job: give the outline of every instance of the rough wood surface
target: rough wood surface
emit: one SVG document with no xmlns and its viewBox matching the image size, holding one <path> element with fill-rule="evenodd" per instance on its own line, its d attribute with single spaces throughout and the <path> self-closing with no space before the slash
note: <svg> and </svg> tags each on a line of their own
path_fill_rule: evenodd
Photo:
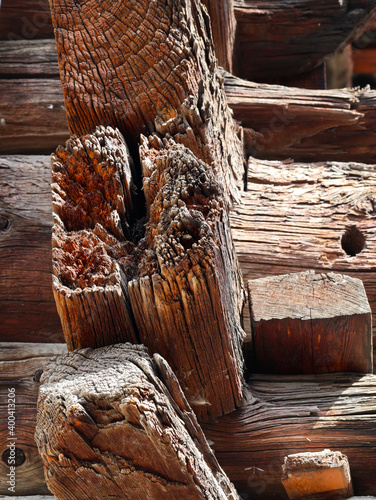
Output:
<svg viewBox="0 0 376 500">
<path fill-rule="evenodd" d="M 73 137 L 52 156 L 52 198 L 54 213 L 54 221 L 52 239 L 52 253 L 54 278 L 53 283 L 55 300 L 69 350 L 84 347 L 98 347 L 115 343 L 129 341 L 134 343 L 138 341 L 128 296 L 128 281 L 133 277 L 136 268 L 135 247 L 131 241 L 130 226 L 132 215 L 132 191 L 133 187 L 130 156 L 121 134 L 110 128 L 98 127 L 94 133 L 81 138 Z"/>
<path fill-rule="evenodd" d="M 92 132 L 97 125 L 111 126 L 119 129 L 130 147 L 134 148 L 139 141 L 140 134 L 148 135 L 156 131 L 163 136 L 173 136 L 176 141 L 191 149 L 196 156 L 211 165 L 213 169 L 233 198 L 237 198 L 236 184 L 242 181 L 244 172 L 242 142 L 238 136 L 240 132 L 232 117 L 227 105 L 211 39 L 210 21 L 206 11 L 199 0 L 139 0 L 106 2 L 90 0 L 82 5 L 70 0 L 51 0 L 51 10 L 55 31 L 60 70 L 70 131 L 80 136 Z"/>
<path fill-rule="evenodd" d="M 112 496 L 118 499 L 142 499 L 146 497 L 170 499 L 235 499 L 239 498 L 234 488 L 222 471 L 207 443 L 194 415 L 187 402 L 173 373 L 163 358 L 157 355 L 152 360 L 143 346 L 132 346 L 128 343 L 92 350 L 87 348 L 55 358 L 42 375 L 42 385 L 38 402 L 38 417 L 35 437 L 45 465 L 46 480 L 50 489 L 58 499 L 100 499 Z"/>
<path fill-rule="evenodd" d="M 53 38 L 53 31 L 49 4 L 48 0 L 2 0 L 0 14 L 0 40 L 16 41 L 21 40 L 28 40 Z"/>
<path fill-rule="evenodd" d="M 242 499 L 262 498 L 267 500 L 288 498 L 281 483 L 282 467 L 286 455 L 303 452 L 314 452 L 329 448 L 334 451 L 340 451 L 348 457 L 355 495 L 372 495 L 376 490 L 376 477 L 372 472 L 376 466 L 376 447 L 375 420 L 376 398 L 376 375 L 333 374 L 328 375 L 283 376 L 279 375 L 254 375 L 249 382 L 249 388 L 244 405 L 231 414 L 203 426 L 206 437 L 214 443 L 212 446 L 221 465 L 235 485 Z"/>
<path fill-rule="evenodd" d="M 0 341 L 39 342 L 63 342 L 61 327 L 52 294 L 51 235 L 52 215 L 51 192 L 50 188 L 51 176 L 50 158 L 43 156 L 14 156 L 10 157 L 2 157 L 0 161 L 0 332 Z"/>
<path fill-rule="evenodd" d="M 170 363 L 199 419 L 220 415 L 231 411 L 240 404 L 242 397 L 242 364 L 241 343 L 243 335 L 240 318 L 243 305 L 243 294 L 241 278 L 232 241 L 223 189 L 208 165 L 198 159 L 187 149 L 170 141 L 163 144 L 157 136 L 153 136 L 142 143 L 140 154 L 144 177 L 143 185 L 149 216 L 144 240 L 139 245 L 139 260 L 137 278 L 129 283 L 130 299 L 141 342 L 148 346 L 151 351 L 159 353 Z"/>
<path fill-rule="evenodd" d="M 259 158 L 276 159 L 292 158 L 298 161 L 355 161 L 367 163 L 376 163 L 373 145 L 376 139 L 374 127 L 375 117 L 376 91 L 368 89 L 310 90 L 247 82 L 227 74 L 225 78 L 226 95 L 230 106 L 234 112 L 234 117 L 244 126 L 244 138 L 246 153 Z"/>
<path fill-rule="evenodd" d="M 304 72 L 313 68 L 327 56 L 335 52 L 339 46 L 345 43 L 349 43 L 360 34 L 376 9 L 376 3 L 372 0 L 340 2 L 336 0 L 281 0 L 273 2 L 266 0 L 235 0 L 234 5 L 237 24 L 238 74 L 246 79 L 265 82 L 276 77 L 281 77 Z"/>
<path fill-rule="evenodd" d="M 47 344 L 2 342 L 0 346 L 0 494 L 19 498 L 19 495 L 33 495 L 48 493 L 43 474 L 43 464 L 38 452 L 34 437 L 37 409 L 37 401 L 40 375 L 47 361 L 53 356 L 66 352 L 66 344 Z M 15 467 L 15 491 L 9 491 L 7 482 L 10 469 L 8 462 L 9 457 L 6 453 L 7 445 L 15 441 L 17 463 L 20 464 Z M 8 418 L 9 414 L 8 403 L 9 389 L 15 389 L 15 410 L 16 421 L 12 437 L 8 428 Z"/>
<path fill-rule="evenodd" d="M 208 10 L 211 24 L 214 45 L 215 53 L 219 66 L 223 67 L 226 71 L 233 73 L 234 63 L 234 59 L 236 59 L 235 43 L 236 29 L 236 21 L 234 11 L 234 0 L 203 0 L 203 3 Z"/>
<path fill-rule="evenodd" d="M 340 500 L 352 497 L 353 493 L 350 469 L 347 457 L 341 453 L 326 449 L 322 451 L 314 453 L 310 452 L 288 455 L 284 461 L 282 482 L 290 500 L 299 500 L 310 499 L 314 496 L 317 500 L 336 499 Z"/>
<path fill-rule="evenodd" d="M 0 154 L 20 154 L 24 153 L 49 154 L 55 149 L 58 144 L 62 143 L 69 137 L 61 88 L 61 84 L 56 80 L 42 79 L 0 79 Z"/>
<path fill-rule="evenodd" d="M 375 214 L 374 210 L 376 175 L 375 167 L 371 165 L 335 162 L 304 164 L 274 161 L 250 160 L 248 166 L 248 180 L 247 191 L 242 194 L 242 202 L 230 213 L 232 234 L 244 280 L 311 269 L 319 271 L 331 270 L 362 279 L 374 315 L 376 311 L 376 286 L 374 269 L 376 262 L 376 235 L 374 229 Z M 245 328 L 248 333 L 249 327 L 246 323 Z"/>
<path fill-rule="evenodd" d="M 362 281 L 336 273 L 316 274 L 312 270 L 306 272 L 267 277 L 248 281 L 249 299 L 252 333 L 252 339 L 255 364 L 251 369 L 257 373 L 280 373 L 287 374 L 345 372 L 373 373 L 373 356 L 371 311 Z"/>
<path fill-rule="evenodd" d="M 53 40 L 26 40 L 4 41 L 0 42 L 0 79 L 19 78 L 58 78 L 59 74 L 57 59 L 56 45 Z"/>
</svg>

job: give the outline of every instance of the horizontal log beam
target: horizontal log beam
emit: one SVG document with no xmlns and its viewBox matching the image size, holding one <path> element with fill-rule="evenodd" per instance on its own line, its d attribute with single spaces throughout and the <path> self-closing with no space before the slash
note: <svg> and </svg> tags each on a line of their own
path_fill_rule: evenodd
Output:
<svg viewBox="0 0 376 500">
<path fill-rule="evenodd" d="M 17 40 L 32 40 L 53 38 L 53 32 L 50 9 L 48 0 L 2 0 L 1 5 L 0 28 L 0 40 L 6 40 L 10 41 Z"/>
<path fill-rule="evenodd" d="M 11 497 L 25 495 L 36 495 L 49 493 L 45 481 L 43 471 L 43 464 L 38 452 L 34 438 L 37 410 L 37 401 L 40 376 L 44 367 L 51 357 L 66 352 L 66 344 L 19 343 L 3 342 L 0 345 L 0 478 L 0 495 L 7 495 Z M 5 453 L 8 445 L 14 437 L 16 460 L 14 465 L 15 481 L 15 487 L 13 491 L 8 489 L 11 485 L 6 483 L 5 479 L 10 472 L 10 452 Z M 15 429 L 8 429 L 8 418 L 9 414 L 8 399 L 9 394 L 15 394 Z M 9 435 L 12 430 L 13 436 Z"/>
<path fill-rule="evenodd" d="M 374 0 L 352 1 L 344 3 L 336 0 L 322 0 L 318 1 L 296 0 L 270 2 L 266 0 L 235 0 L 234 9 L 237 25 L 237 35 L 236 39 L 238 66 L 237 74 L 249 80 L 267 81 L 311 70 L 345 43 L 349 43 L 360 34 L 375 12 L 376 4 Z"/>
<path fill-rule="evenodd" d="M 22 40 L 6 41 L 4 40 L 0 42 L 0 78 L 5 79 L 16 78 L 20 79 L 31 78 L 50 78 L 59 79 L 59 74 L 56 46 L 54 40 Z"/>
<path fill-rule="evenodd" d="M 308 376 L 255 375 L 250 379 L 245 403 L 241 408 L 213 423 L 208 423 L 203 426 L 206 437 L 213 442 L 213 448 L 221 465 L 235 485 L 242 498 L 249 499 L 258 497 L 268 499 L 277 498 L 283 500 L 288 498 L 281 482 L 284 457 L 293 453 L 314 452 L 329 448 L 333 451 L 339 451 L 348 456 L 355 495 L 372 495 L 376 490 L 376 476 L 370 472 L 376 468 L 376 438 L 374 426 L 376 375 L 363 376 L 344 374 Z"/>
<path fill-rule="evenodd" d="M 227 74 L 225 78 L 225 88 L 228 101 L 234 112 L 234 116 L 244 128 L 244 137 L 246 153 L 259 158 L 278 159 L 293 158 L 297 161 L 357 161 L 367 163 L 376 163 L 376 154 L 373 147 L 376 139 L 374 124 L 376 113 L 376 91 L 368 89 L 308 90 L 247 82 Z"/>
</svg>

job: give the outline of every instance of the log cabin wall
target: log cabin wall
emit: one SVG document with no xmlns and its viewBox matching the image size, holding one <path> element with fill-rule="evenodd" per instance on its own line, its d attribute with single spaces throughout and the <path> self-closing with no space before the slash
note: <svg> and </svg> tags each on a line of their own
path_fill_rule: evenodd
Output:
<svg viewBox="0 0 376 500">
<path fill-rule="evenodd" d="M 2 458 L 9 435 L 6 425 L 8 390 L 14 388 L 16 392 L 16 432 L 20 461 L 17 470 L 18 494 L 44 494 L 49 492 L 44 484 L 42 465 L 33 439 L 39 376 L 46 359 L 66 350 L 52 292 L 51 277 L 51 237 L 52 215 L 50 187 L 51 171 L 49 154 L 69 137 L 48 2 L 44 0 L 2 0 L 0 13 L 0 327 L 0 495 L 8 492 L 4 479 L 7 469 Z M 373 124 L 376 111 L 376 93 L 371 91 L 333 91 L 288 89 L 284 87 L 246 82 L 225 74 L 227 94 L 236 118 L 245 128 L 247 154 L 267 159 L 253 172 L 253 163 L 248 170 L 248 191 L 244 191 L 242 203 L 232 214 L 233 236 L 245 279 L 306 269 L 333 270 L 333 258 L 325 259 L 325 249 L 318 256 L 316 244 L 326 246 L 325 237 L 321 232 L 311 245 L 304 243 L 295 254 L 294 244 L 301 236 L 298 225 L 297 233 L 283 235 L 286 245 L 265 244 L 264 214 L 257 214 L 253 207 L 258 205 L 264 194 L 258 191 L 268 159 L 280 159 L 271 166 L 283 177 L 284 161 L 290 157 L 303 162 L 326 161 L 358 161 L 370 165 L 354 167 L 359 176 L 330 162 L 327 167 L 301 164 L 290 167 L 298 179 L 282 180 L 292 190 L 299 206 L 297 189 L 303 184 L 313 185 L 307 172 L 325 169 L 332 189 L 336 181 L 349 183 L 348 194 L 352 211 L 356 211 L 352 180 L 361 178 L 365 193 L 373 193 L 376 158 L 373 151 L 374 137 Z M 374 194 L 361 199 L 369 202 L 369 208 L 350 214 L 364 225 L 368 238 L 364 250 L 358 255 L 349 257 L 341 246 L 341 238 L 352 220 L 344 218 L 344 226 L 330 222 L 330 201 L 326 200 L 325 224 L 335 232 L 336 250 L 340 251 L 338 269 L 363 278 L 376 325 L 376 285 L 374 275 L 375 248 L 372 227 L 374 216 Z M 317 69 L 327 54 L 316 56 L 311 66 L 315 72 L 302 76 L 301 68 L 278 82 L 315 89 L 323 87 L 322 69 Z M 276 185 L 263 205 L 269 212 L 277 199 L 287 201 Z M 245 75 L 236 66 L 236 60 L 230 61 L 227 53 L 223 65 L 239 76 Z M 243 22 L 240 2 L 235 2 L 235 22 Z M 355 24 L 359 30 L 374 4 L 369 2 L 370 9 Z M 224 461 L 231 478 L 232 468 L 226 450 Z M 332 50 L 351 36 L 347 32 L 334 45 Z M 238 481 L 246 491 L 248 481 L 242 476 Z M 250 337 L 250 327 L 245 316 L 245 327 Z M 317 218 L 323 209 L 317 201 Z M 279 214 L 275 213 L 276 225 L 280 224 Z M 240 41 L 235 39 L 231 43 L 238 48 Z M 240 476 L 240 464 L 233 476 Z M 255 242 L 250 236 L 253 230 L 257 237 Z M 369 494 L 373 483 L 366 482 Z M 309 214 L 311 222 L 316 215 Z M 328 240 L 334 242 L 329 232 Z"/>
</svg>

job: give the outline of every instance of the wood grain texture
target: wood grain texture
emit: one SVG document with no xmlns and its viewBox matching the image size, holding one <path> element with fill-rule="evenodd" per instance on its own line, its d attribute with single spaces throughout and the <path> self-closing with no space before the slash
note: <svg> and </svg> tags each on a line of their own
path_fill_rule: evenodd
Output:
<svg viewBox="0 0 376 500">
<path fill-rule="evenodd" d="M 234 0 L 203 0 L 203 3 L 206 7 L 208 11 L 210 19 L 215 53 L 219 66 L 223 67 L 227 72 L 233 73 L 234 65 L 234 59 L 236 59 L 235 43 L 236 29 L 236 20 L 234 12 Z"/>
<path fill-rule="evenodd" d="M 39 342 L 62 342 L 63 338 L 60 324 L 52 294 L 51 236 L 52 212 L 51 193 L 50 189 L 51 175 L 50 158 L 42 156 L 2 157 L 0 161 L 0 281 L 0 341 Z"/>
<path fill-rule="evenodd" d="M 332 374 L 328 375 L 285 376 L 279 375 L 254 375 L 250 380 L 245 404 L 230 415 L 222 417 L 215 422 L 204 424 L 203 428 L 207 438 L 214 443 L 213 448 L 221 465 L 235 485 L 242 499 L 262 498 L 266 500 L 279 499 L 283 500 L 288 498 L 281 483 L 282 467 L 285 456 L 295 453 L 321 451 L 326 448 L 341 452 L 347 456 L 349 461 L 355 495 L 372 495 L 376 490 L 376 479 L 374 474 L 370 473 L 376 467 L 376 437 L 375 433 L 376 375 Z"/>
<path fill-rule="evenodd" d="M 187 402 L 173 373 L 163 358 L 157 355 L 152 360 L 143 346 L 132 346 L 128 344 L 120 344 L 95 350 L 87 349 L 79 350 L 56 358 L 43 373 L 39 399 L 36 439 L 44 463 L 47 483 L 57 499 L 98 499 L 113 496 L 119 499 L 163 498 L 168 499 L 239 499 L 235 489 L 223 473 L 207 443 L 194 415 Z"/>
<path fill-rule="evenodd" d="M 26 40 L 4 41 L 0 42 L 0 79 L 19 78 L 59 78 L 56 47 L 54 40 Z"/>
<path fill-rule="evenodd" d="M 23 40 L 31 40 L 53 38 L 53 32 L 50 9 L 48 0 L 2 0 L 1 4 L 0 19 L 0 40 L 14 41 Z"/>
<path fill-rule="evenodd" d="M 371 311 L 362 281 L 336 273 L 316 274 L 312 271 L 305 272 L 268 277 L 248 281 L 249 299 L 254 357 L 256 366 L 251 368 L 257 373 L 280 373 L 287 374 L 345 372 L 373 373 L 373 355 Z"/>
<path fill-rule="evenodd" d="M 244 139 L 246 154 L 270 160 L 292 158 L 298 161 L 355 161 L 367 163 L 376 163 L 376 157 L 373 152 L 373 145 L 375 141 L 374 123 L 375 115 L 376 91 L 368 89 L 309 90 L 247 82 L 227 74 L 225 78 L 226 95 L 230 106 L 234 112 L 234 116 L 244 128 Z"/>
<path fill-rule="evenodd" d="M 374 268 L 376 261 L 376 241 L 374 227 L 374 204 L 376 176 L 374 166 L 354 163 L 331 162 L 306 164 L 251 159 L 248 166 L 248 184 L 241 203 L 231 213 L 232 234 L 244 280 L 311 269 L 319 271 L 336 271 L 362 280 L 374 315 L 376 309 L 376 288 Z M 245 323 L 246 332 L 250 331 L 249 324 Z"/>
<path fill-rule="evenodd" d="M 52 156 L 52 198 L 54 214 L 54 223 L 52 233 L 53 285 L 54 295 L 64 334 L 69 350 L 85 347 L 98 347 L 115 343 L 128 341 L 136 343 L 138 339 L 128 296 L 128 281 L 133 277 L 137 264 L 135 256 L 135 245 L 131 242 L 130 225 L 132 218 L 132 194 L 133 186 L 130 155 L 123 138 L 119 132 L 107 127 L 98 127 L 94 133 L 78 138 L 74 136 Z"/>
<path fill-rule="evenodd" d="M 50 344 L 1 342 L 0 347 L 0 494 L 9 495 L 13 498 L 19 495 L 33 495 L 48 493 L 43 474 L 43 464 L 38 452 L 34 437 L 37 409 L 37 401 L 40 375 L 45 365 L 52 356 L 66 352 L 66 344 Z M 15 476 L 16 482 L 15 493 L 8 490 L 7 475 L 10 471 L 6 456 L 7 444 L 11 443 L 8 426 L 8 389 L 15 389 L 15 414 L 16 418 L 14 435 L 17 451 L 23 462 L 15 468 Z"/>
<path fill-rule="evenodd" d="M 208 165 L 196 158 L 191 151 L 171 141 L 163 143 L 156 135 L 143 140 L 140 153 L 144 176 L 143 185 L 149 217 L 144 241 L 140 241 L 137 276 L 129 284 L 130 299 L 141 341 L 153 352 L 159 353 L 167 359 L 176 374 L 189 401 L 200 420 L 230 412 L 241 403 L 243 368 L 241 346 L 244 333 L 241 327 L 241 313 L 243 305 L 243 291 L 241 277 L 231 237 L 227 208 L 223 189 Z"/>
<path fill-rule="evenodd" d="M 0 84 L 0 154 L 21 154 L 25 152 L 37 154 L 49 154 L 56 148 L 58 144 L 62 143 L 69 137 L 61 88 L 61 84 L 57 81 L 46 79 L 1 79 Z"/>
<path fill-rule="evenodd" d="M 334 0 L 292 0 L 271 2 L 267 0 L 235 0 L 234 8 L 237 25 L 237 41 L 239 66 L 237 74 L 249 80 L 266 82 L 270 79 L 302 73 L 313 68 L 323 61 L 325 57 L 335 52 L 341 44 L 349 43 L 360 34 L 375 11 L 376 4 L 373 0 L 351 1 L 345 3 Z"/>
<path fill-rule="evenodd" d="M 198 158 L 203 160 L 211 166 L 233 198 L 237 198 L 237 182 L 241 183 L 244 172 L 242 145 L 238 129 L 227 106 L 212 44 L 209 17 L 199 0 L 140 0 L 107 2 L 91 0 L 79 5 L 73 0 L 53 0 L 51 4 L 52 16 L 55 31 L 61 78 L 65 97 L 65 103 L 70 131 L 80 136 L 92 132 L 97 125 L 111 126 L 120 130 L 132 149 L 139 141 L 140 134 L 148 135 L 156 131 L 163 135 L 173 136 L 176 141 L 190 148 Z"/>
</svg>

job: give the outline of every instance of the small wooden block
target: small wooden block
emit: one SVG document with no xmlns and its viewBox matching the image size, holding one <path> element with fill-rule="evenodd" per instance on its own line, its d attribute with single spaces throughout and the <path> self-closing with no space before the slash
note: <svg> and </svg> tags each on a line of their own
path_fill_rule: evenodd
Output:
<svg viewBox="0 0 376 500">
<path fill-rule="evenodd" d="M 318 499 L 342 499 L 351 497 L 353 493 L 351 480 L 350 469 L 347 457 L 338 451 L 334 452 L 327 449 L 320 452 L 314 452 L 300 453 L 287 456 L 284 460 L 282 482 L 290 500 Z"/>
<path fill-rule="evenodd" d="M 255 362 L 255 371 L 262 373 L 273 373 L 288 374 L 346 372 L 372 373 L 373 359 L 371 325 L 371 311 L 362 281 L 351 277 L 333 273 L 323 274 L 316 274 L 312 271 L 264 278 L 248 281 L 249 299 Z"/>
</svg>

